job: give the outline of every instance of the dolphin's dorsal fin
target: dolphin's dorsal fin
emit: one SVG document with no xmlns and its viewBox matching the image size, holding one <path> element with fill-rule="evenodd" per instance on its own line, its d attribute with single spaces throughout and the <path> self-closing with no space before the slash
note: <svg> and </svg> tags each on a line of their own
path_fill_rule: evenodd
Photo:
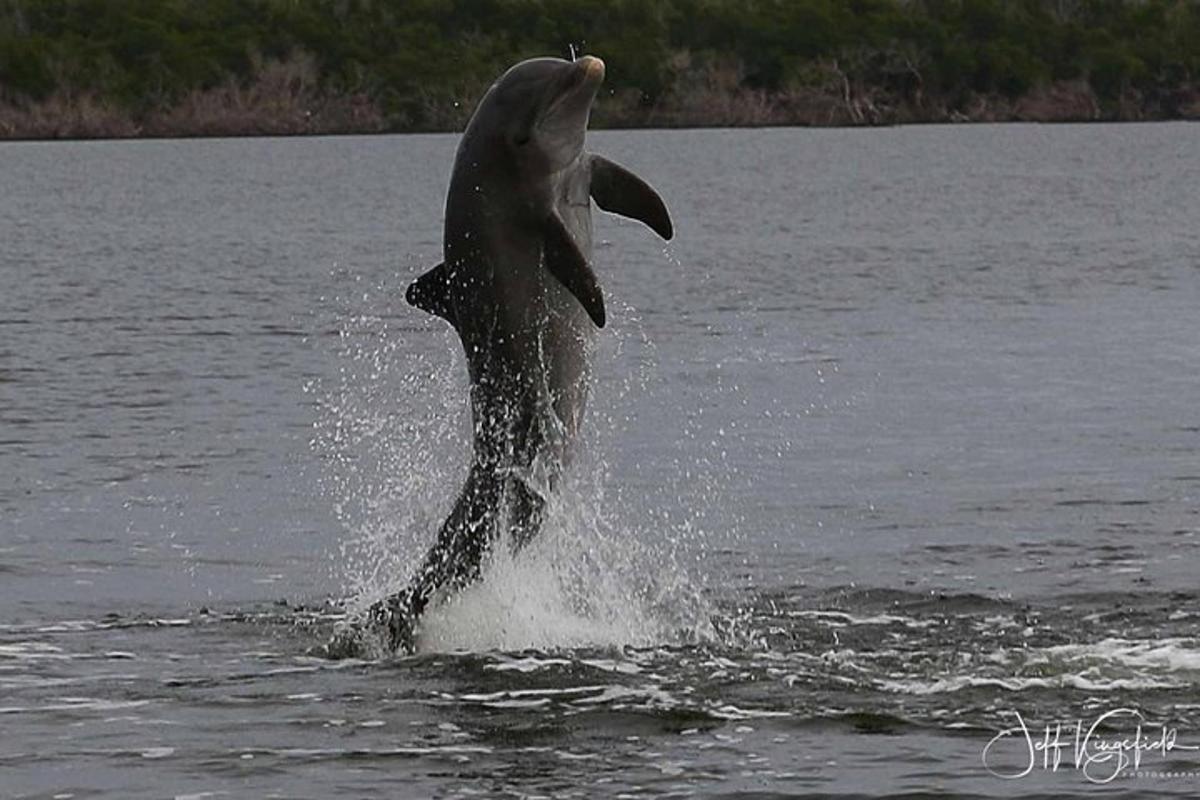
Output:
<svg viewBox="0 0 1200 800">
<path fill-rule="evenodd" d="M 445 263 L 440 263 L 416 279 L 408 288 L 405 296 L 408 303 L 422 310 L 446 320 L 457 329 L 458 325 L 451 294 L 451 271 Z"/>
<path fill-rule="evenodd" d="M 544 239 L 544 261 L 548 271 L 578 299 L 597 327 L 603 328 L 606 321 L 603 297 L 596 277 L 583 254 L 558 213 L 552 213 L 545 222 Z"/>
<path fill-rule="evenodd" d="M 590 192 L 599 207 L 604 210 L 641 221 L 647 225 L 665 240 L 670 240 L 673 235 L 673 225 L 668 211 L 662 199 L 652 187 L 635 174 L 618 164 L 600 156 L 592 155 Z"/>
</svg>

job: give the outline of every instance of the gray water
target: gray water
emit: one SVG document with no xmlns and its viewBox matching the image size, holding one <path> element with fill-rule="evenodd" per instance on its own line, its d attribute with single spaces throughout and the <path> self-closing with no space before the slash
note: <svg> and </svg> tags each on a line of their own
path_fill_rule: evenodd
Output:
<svg viewBox="0 0 1200 800">
<path fill-rule="evenodd" d="M 406 283 L 439 260 L 442 200 L 455 136 L 0 144 L 0 797 L 860 796 L 1196 796 L 1200 751 L 1147 752 L 1140 769 L 1097 760 L 1084 775 L 1065 748 L 1060 766 L 1008 780 L 1030 762 L 1023 738 L 1000 739 L 985 766 L 983 748 L 1020 713 L 1036 738 L 1061 721 L 1064 742 L 1109 710 L 1139 710 L 1151 736 L 1172 727 L 1181 746 L 1200 746 L 1200 590 L 1200 241 L 1196 126 L 1167 124 L 595 133 L 589 147 L 633 167 L 658 187 L 673 210 L 678 238 L 666 247 L 638 224 L 598 213 L 596 263 L 612 315 L 599 352 L 584 466 L 528 563 L 499 563 L 484 585 L 432 619 L 420 655 L 330 662 L 309 655 L 352 610 L 404 581 L 461 481 L 467 449 L 461 353 L 446 325 L 403 304 Z M 1112 719 L 1097 736 L 1133 735 L 1128 715 Z"/>
</svg>

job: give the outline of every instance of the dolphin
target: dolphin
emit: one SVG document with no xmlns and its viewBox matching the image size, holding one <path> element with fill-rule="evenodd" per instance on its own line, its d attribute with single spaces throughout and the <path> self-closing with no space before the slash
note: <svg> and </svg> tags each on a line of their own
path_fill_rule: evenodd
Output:
<svg viewBox="0 0 1200 800">
<path fill-rule="evenodd" d="M 443 260 L 407 287 L 407 302 L 451 324 L 462 342 L 469 374 L 474 453 L 465 485 L 409 587 L 372 605 L 367 617 L 386 630 L 389 649 L 412 652 L 419 617 L 433 599 L 478 580 L 486 554 L 505 537 L 515 552 L 539 531 L 547 501 L 571 460 L 581 428 L 588 393 L 589 359 L 598 332 L 606 323 L 604 296 L 592 265 L 591 200 L 602 210 L 642 221 L 666 241 L 673 236 L 672 218 L 654 188 L 626 168 L 583 149 L 590 110 L 605 73 L 603 60 L 588 55 L 574 61 L 538 57 L 513 65 L 492 84 L 475 109 L 457 149 L 445 205 Z"/>
</svg>

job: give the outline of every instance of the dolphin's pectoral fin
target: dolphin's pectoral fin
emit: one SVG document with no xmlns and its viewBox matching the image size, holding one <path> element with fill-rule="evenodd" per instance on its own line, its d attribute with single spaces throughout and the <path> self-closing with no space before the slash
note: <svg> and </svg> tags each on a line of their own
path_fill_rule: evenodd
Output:
<svg viewBox="0 0 1200 800">
<path fill-rule="evenodd" d="M 641 221 L 647 225 L 665 240 L 670 240 L 673 235 L 673 225 L 668 211 L 662 199 L 652 187 L 635 174 L 618 164 L 600 156 L 592 155 L 590 192 L 599 207 L 606 211 Z"/>
<path fill-rule="evenodd" d="M 422 310 L 446 320 L 457 329 L 458 325 L 452 301 L 450 278 L 450 270 L 445 263 L 440 263 L 416 279 L 408 288 L 405 296 L 408 303 Z"/>
<path fill-rule="evenodd" d="M 544 259 L 547 270 L 578 299 L 597 327 L 603 328 L 606 320 L 603 298 L 596 276 L 561 218 L 556 214 L 551 214 L 546 221 L 544 235 Z"/>
</svg>

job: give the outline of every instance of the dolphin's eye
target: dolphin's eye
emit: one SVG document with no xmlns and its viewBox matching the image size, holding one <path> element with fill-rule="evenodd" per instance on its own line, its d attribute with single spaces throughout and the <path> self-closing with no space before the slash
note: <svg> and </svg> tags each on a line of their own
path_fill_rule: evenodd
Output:
<svg viewBox="0 0 1200 800">
<path fill-rule="evenodd" d="M 513 138 L 513 144 L 518 147 L 523 147 L 527 145 L 530 141 L 530 137 L 527 133 L 525 134 L 519 134 Z"/>
</svg>

